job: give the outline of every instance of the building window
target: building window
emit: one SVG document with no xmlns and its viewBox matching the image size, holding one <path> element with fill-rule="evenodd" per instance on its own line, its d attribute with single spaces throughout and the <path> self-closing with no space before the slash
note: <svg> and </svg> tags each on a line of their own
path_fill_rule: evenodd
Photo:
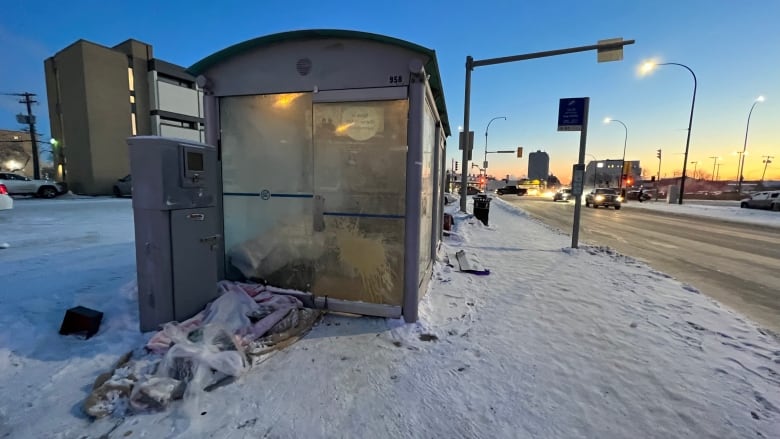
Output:
<svg viewBox="0 0 780 439">
<path fill-rule="evenodd" d="M 128 67 L 128 73 L 129 89 L 131 92 L 134 91 L 134 80 L 133 69 L 132 67 Z"/>
<path fill-rule="evenodd" d="M 160 120 L 160 125 L 172 126 L 177 127 L 191 129 L 197 129 L 197 125 L 195 122 L 191 122 L 183 121 L 161 117 Z"/>
<path fill-rule="evenodd" d="M 131 113 L 131 135 L 133 135 L 133 136 L 137 135 L 137 130 L 136 115 L 135 113 Z"/>
<path fill-rule="evenodd" d="M 194 89 L 194 83 L 190 81 L 185 80 L 166 75 L 158 72 L 158 81 L 187 88 L 191 88 Z"/>
</svg>

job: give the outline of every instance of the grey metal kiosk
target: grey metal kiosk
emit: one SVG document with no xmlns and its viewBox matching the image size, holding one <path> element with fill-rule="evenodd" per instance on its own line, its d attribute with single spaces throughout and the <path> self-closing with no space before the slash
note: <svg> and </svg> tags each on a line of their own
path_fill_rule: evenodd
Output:
<svg viewBox="0 0 780 439">
<path fill-rule="evenodd" d="M 140 327 L 143 332 L 159 329 L 160 324 L 172 321 L 182 321 L 194 315 L 217 296 L 218 262 L 221 249 L 220 219 L 217 204 L 218 179 L 216 149 L 211 146 L 186 140 L 147 136 L 128 138 L 131 170 L 133 177 L 133 197 Z"/>
<path fill-rule="evenodd" d="M 229 279 L 262 279 L 277 286 L 311 292 L 317 306 L 338 311 L 417 320 L 418 302 L 426 290 L 438 244 L 441 239 L 446 139 L 450 130 L 435 52 L 413 43 L 381 35 L 341 30 L 306 30 L 269 35 L 238 44 L 207 57 L 189 69 L 204 90 L 207 144 L 219 145 L 224 242 L 224 276 Z"/>
</svg>

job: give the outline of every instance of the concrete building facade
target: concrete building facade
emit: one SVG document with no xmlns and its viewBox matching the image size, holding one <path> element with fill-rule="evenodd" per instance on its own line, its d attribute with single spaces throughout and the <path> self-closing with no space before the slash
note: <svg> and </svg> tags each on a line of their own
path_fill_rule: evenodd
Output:
<svg viewBox="0 0 780 439">
<path fill-rule="evenodd" d="M 130 39 L 113 47 L 108 47 L 80 39 L 44 61 L 48 104 L 52 137 L 58 141 L 53 152 L 57 179 L 65 181 L 73 192 L 93 195 L 110 194 L 115 181 L 129 173 L 129 161 L 126 142 L 127 137 L 138 135 L 161 135 L 199 141 L 204 139 L 203 124 L 202 93 L 195 84 L 195 78 L 185 72 L 182 67 L 154 58 L 152 45 Z"/>
<path fill-rule="evenodd" d="M 545 152 L 539 151 L 530 153 L 528 159 L 528 179 L 533 180 L 542 180 L 546 181 L 549 175 L 549 155 Z"/>
</svg>

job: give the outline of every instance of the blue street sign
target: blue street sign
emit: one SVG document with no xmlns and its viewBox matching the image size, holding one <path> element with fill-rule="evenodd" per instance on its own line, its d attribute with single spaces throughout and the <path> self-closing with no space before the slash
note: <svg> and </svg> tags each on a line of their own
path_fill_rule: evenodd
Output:
<svg viewBox="0 0 780 439">
<path fill-rule="evenodd" d="M 585 104 L 586 98 L 565 98 L 559 100 L 558 131 L 581 131 L 584 123 Z"/>
</svg>

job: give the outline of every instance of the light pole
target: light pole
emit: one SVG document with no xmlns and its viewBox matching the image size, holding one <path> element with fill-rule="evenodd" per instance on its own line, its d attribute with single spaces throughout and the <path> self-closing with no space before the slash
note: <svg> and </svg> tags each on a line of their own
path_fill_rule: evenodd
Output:
<svg viewBox="0 0 780 439">
<path fill-rule="evenodd" d="M 668 63 L 657 63 L 650 61 L 643 64 L 641 70 L 644 73 L 649 73 L 655 66 L 668 65 L 675 65 L 687 69 L 691 74 L 694 80 L 694 84 L 691 107 L 689 122 L 687 132 L 686 146 L 685 150 L 681 183 L 678 201 L 678 204 L 683 204 L 685 180 L 686 178 L 686 168 L 689 149 L 692 121 L 694 110 L 697 86 L 697 79 L 695 73 L 687 66 L 683 64 L 670 62 Z"/>
<path fill-rule="evenodd" d="M 693 177 L 696 181 L 697 171 L 697 167 L 698 161 L 691 161 L 690 163 L 695 166 L 694 167 Z"/>
<path fill-rule="evenodd" d="M 581 52 L 594 50 L 598 51 L 597 62 L 604 62 L 623 60 L 623 46 L 634 44 L 635 40 L 624 40 L 620 38 L 607 40 L 602 40 L 594 45 L 576 47 L 540 52 L 531 53 L 487 59 L 476 60 L 470 55 L 466 57 L 465 72 L 464 117 L 463 129 L 465 133 L 466 140 L 462 153 L 464 168 L 469 161 L 471 150 L 468 140 L 469 133 L 471 93 L 471 81 L 472 71 L 477 67 L 501 64 Z M 460 211 L 467 212 L 467 192 L 466 187 L 461 187 Z M 575 204 L 575 216 L 579 216 L 580 205 L 578 200 Z M 467 171 L 464 169 L 463 173 L 464 177 Z M 580 157 L 579 164 L 584 158 Z"/>
<path fill-rule="evenodd" d="M 483 166 L 485 175 L 487 175 L 487 169 L 488 137 L 488 133 L 490 125 L 494 120 L 501 119 L 506 120 L 508 119 L 504 116 L 499 116 L 501 117 L 495 117 L 490 120 L 487 125 L 485 133 L 485 144 L 484 155 Z"/>
<path fill-rule="evenodd" d="M 719 181 L 719 170 L 722 164 L 723 163 L 717 163 L 716 179 L 716 181 Z"/>
<path fill-rule="evenodd" d="M 625 132 L 624 143 L 623 153 L 621 167 L 621 177 L 619 181 L 619 185 L 618 189 L 622 189 L 623 173 L 625 170 L 625 155 L 626 151 L 627 141 L 628 130 L 626 125 L 620 120 L 614 119 L 608 117 L 604 119 L 604 123 L 616 122 L 620 124 L 624 127 Z M 630 167 L 629 170 L 630 173 Z M 626 176 L 627 178 L 627 173 Z"/>
<path fill-rule="evenodd" d="M 747 151 L 735 151 L 731 154 L 733 155 L 737 155 L 738 156 L 737 161 L 737 174 L 736 179 L 738 183 L 738 187 L 741 174 L 740 164 L 742 160 L 743 155 L 747 155 Z M 740 188 L 738 188 L 738 193 L 740 193 Z"/>
<path fill-rule="evenodd" d="M 763 96 L 758 96 L 753 103 L 750 109 L 747 121 L 745 138 L 739 166 L 738 183 L 738 194 L 742 193 L 741 192 L 742 182 L 744 178 L 743 174 L 744 170 L 744 160 L 747 144 L 749 127 L 750 125 L 750 120 L 753 110 L 757 103 L 765 101 Z"/>
</svg>

